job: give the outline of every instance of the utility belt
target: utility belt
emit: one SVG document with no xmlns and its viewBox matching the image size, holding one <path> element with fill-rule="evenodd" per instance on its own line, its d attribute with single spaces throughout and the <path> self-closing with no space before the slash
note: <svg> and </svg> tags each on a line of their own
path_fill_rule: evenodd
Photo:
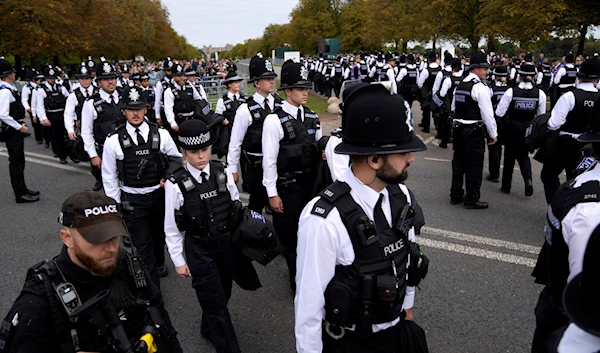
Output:
<svg viewBox="0 0 600 353">
<path fill-rule="evenodd" d="M 104 143 L 101 143 L 95 142 L 95 147 L 97 154 L 97 155 L 101 157 L 103 153 Z"/>
<path fill-rule="evenodd" d="M 60 108 L 58 109 L 49 109 L 45 111 L 48 113 L 55 113 L 64 112 L 64 108 Z"/>
<path fill-rule="evenodd" d="M 455 129 L 472 128 L 470 129 L 477 130 L 481 130 L 485 129 L 485 124 L 482 120 L 478 120 L 474 123 L 469 123 L 471 124 L 464 123 L 455 119 L 454 119 L 452 123 L 452 127 Z"/>
<path fill-rule="evenodd" d="M 184 122 L 188 120 L 190 120 L 194 118 L 194 111 L 187 113 L 178 113 L 175 118 L 177 124 L 180 125 Z"/>
<path fill-rule="evenodd" d="M 262 165 L 263 156 L 259 156 L 253 155 L 250 154 L 245 151 L 242 151 L 242 154 L 245 160 L 247 165 L 259 166 L 263 166 Z"/>
<path fill-rule="evenodd" d="M 280 187 L 284 187 L 302 180 L 310 175 L 311 169 L 307 169 L 307 170 L 292 172 L 278 173 L 278 178 L 276 184 L 276 186 Z"/>
</svg>

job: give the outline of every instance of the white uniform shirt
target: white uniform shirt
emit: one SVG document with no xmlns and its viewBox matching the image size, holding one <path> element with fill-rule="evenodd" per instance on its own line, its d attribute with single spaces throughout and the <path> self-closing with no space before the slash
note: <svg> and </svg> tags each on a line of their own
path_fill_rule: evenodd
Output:
<svg viewBox="0 0 600 353">
<path fill-rule="evenodd" d="M 327 143 L 325 149 L 326 159 L 331 175 L 332 179 L 334 182 L 338 180 L 341 175 L 345 173 L 348 168 L 349 170 L 350 158 L 348 155 L 340 154 L 335 153 L 335 147 L 341 143 L 342 139 L 339 137 L 331 135 Z"/>
<path fill-rule="evenodd" d="M 399 86 L 399 83 L 400 85 L 402 81 L 408 74 L 408 70 L 406 69 L 415 69 L 416 67 L 416 65 L 412 64 L 407 64 L 407 66 L 400 69 L 396 80 Z M 417 81 L 419 76 L 419 71 L 418 70 L 416 71 L 417 75 Z"/>
<path fill-rule="evenodd" d="M 94 86 L 90 85 L 87 90 L 83 88 L 82 86 L 78 86 L 73 92 L 69 94 L 66 103 L 64 117 L 64 123 L 67 133 L 74 133 L 74 123 L 77 119 L 77 117 L 75 109 L 78 104 L 78 101 L 75 92 L 75 90 L 80 90 L 84 97 L 86 97 L 86 91 L 87 91 L 87 98 L 91 97 L 93 93 L 93 87 Z"/>
<path fill-rule="evenodd" d="M 468 82 L 474 79 L 478 82 L 473 87 L 471 91 L 471 96 L 474 101 L 478 103 L 483 121 L 487 127 L 488 133 L 491 138 L 497 138 L 497 127 L 494 115 L 493 104 L 492 106 L 491 98 L 492 92 L 485 84 L 481 83 L 481 79 L 476 75 L 471 72 L 461 82 Z M 453 120 L 466 124 L 471 124 L 476 123 L 476 121 L 457 119 Z M 451 106 L 451 110 L 455 112 L 455 95 L 454 95 Z"/>
<path fill-rule="evenodd" d="M 432 89 L 432 94 L 434 94 L 438 92 L 441 88 L 442 83 L 444 76 L 442 71 L 441 71 L 436 74 L 436 75 Z M 443 69 L 443 71 L 452 72 L 451 67 L 452 66 L 448 65 Z"/>
<path fill-rule="evenodd" d="M 45 91 L 41 86 L 35 91 L 36 97 L 36 113 L 41 123 L 41 121 L 47 120 L 46 111 L 44 105 L 44 100 L 47 96 Z M 69 93 L 65 87 L 56 83 L 53 88 L 49 83 L 45 82 L 41 85 L 44 85 L 54 91 L 60 91 L 64 97 L 68 97 Z"/>
<path fill-rule="evenodd" d="M 232 127 L 231 138 L 228 150 L 227 159 L 227 163 L 228 167 L 232 173 L 238 173 L 238 164 L 241 153 L 241 146 L 247 131 L 252 122 L 253 119 L 248 108 L 248 104 L 244 103 L 237 109 L 235 117 L 235 122 Z M 274 98 L 270 93 L 266 98 L 256 92 L 251 98 L 264 109 L 265 100 L 272 112 L 274 109 L 274 105 L 275 103 Z M 262 153 L 247 153 L 256 156 L 262 156 Z"/>
<path fill-rule="evenodd" d="M 513 96 L 513 88 L 508 88 L 504 94 L 497 107 L 495 113 L 497 116 L 502 117 L 505 115 L 511 104 Z M 540 88 L 539 93 L 538 105 L 537 107 L 536 116 L 541 115 L 546 113 L 546 95 Z M 520 89 L 529 90 L 533 89 L 533 84 L 529 82 L 520 82 L 518 86 Z"/>
<path fill-rule="evenodd" d="M 220 97 L 217 102 L 215 110 L 215 113 L 218 114 L 222 115 L 227 109 L 224 104 L 224 102 L 223 97 Z M 230 91 L 227 92 L 227 97 L 232 100 L 233 100 L 234 96 L 239 100 L 240 98 L 240 94 L 239 92 L 234 95 L 234 94 Z"/>
<path fill-rule="evenodd" d="M 31 82 L 27 85 L 23 87 L 21 94 L 21 102 L 25 110 L 30 109 L 32 108 L 29 103 L 29 99 L 30 97 L 34 98 L 32 96 L 35 91 L 37 84 L 33 82 Z M 30 86 L 28 85 L 31 85 L 31 89 Z"/>
<path fill-rule="evenodd" d="M 565 88 L 573 86 L 575 86 L 575 83 L 571 84 L 559 84 L 560 81 L 565 74 L 566 76 L 566 71 L 565 67 L 572 68 L 575 66 L 571 63 L 569 63 L 564 66 L 560 68 L 559 69 L 556 73 L 553 83 L 559 87 L 560 88 Z"/>
<path fill-rule="evenodd" d="M 600 351 L 600 337 L 588 333 L 580 328 L 574 323 L 570 323 L 559 342 L 557 349 L 558 353 L 571 353 L 596 352 Z"/>
<path fill-rule="evenodd" d="M 163 107 L 163 101 L 162 101 L 165 88 L 164 89 L 162 81 L 158 81 L 156 84 L 155 89 L 156 96 L 155 97 L 155 103 L 154 108 L 157 113 L 157 117 L 159 114 L 161 107 Z M 173 83 L 172 79 L 165 78 L 166 81 Z"/>
<path fill-rule="evenodd" d="M 327 286 L 335 274 L 335 265 L 347 266 L 353 263 L 355 259 L 355 253 L 348 233 L 342 221 L 338 210 L 334 208 L 326 218 L 311 214 L 312 208 L 320 197 L 316 197 L 305 206 L 300 217 L 298 234 L 295 309 L 295 324 L 296 348 L 298 353 L 318 353 L 322 351 L 322 322 L 325 317 L 325 302 L 324 293 Z M 382 209 L 388 222 L 392 220 L 389 196 L 387 189 L 378 192 L 358 181 L 350 168 L 338 179 L 347 183 L 352 190 L 350 193 L 352 197 L 370 219 L 374 219 L 374 208 L 380 194 L 383 194 Z M 414 287 L 407 287 L 403 305 L 403 309 L 409 309 L 413 308 L 415 291 Z M 399 318 L 390 322 L 373 325 L 373 332 L 382 331 L 399 323 Z M 406 196 L 409 203 L 413 203 L 405 185 L 400 184 L 400 188 Z M 413 227 L 408 234 L 409 240 L 416 241 Z"/>
<path fill-rule="evenodd" d="M 585 251 L 591 234 L 600 223 L 600 202 L 588 202 L 578 204 L 572 208 L 563 219 L 561 223 L 563 238 L 569 249 L 569 270 L 568 283 L 582 270 Z M 580 187 L 583 183 L 594 180 L 600 181 L 600 163 L 592 169 L 576 177 L 574 187 Z"/>
<path fill-rule="evenodd" d="M 40 85 L 36 85 L 38 86 L 32 91 L 31 110 L 32 110 L 31 115 L 33 117 L 37 117 L 37 109 L 36 111 L 37 103 L 37 90 L 40 89 Z"/>
<path fill-rule="evenodd" d="M 94 121 L 97 117 L 97 112 L 94 106 L 94 100 L 90 99 L 84 103 L 82 110 L 81 134 L 84 144 L 84 149 L 91 158 L 98 157 L 95 145 L 95 141 L 93 131 Z M 111 98 L 117 103 L 119 102 L 119 95 L 116 90 L 110 95 L 100 88 L 99 93 L 101 99 L 109 103 Z"/>
<path fill-rule="evenodd" d="M 456 77 L 462 77 L 462 73 L 463 72 L 459 71 L 457 72 L 453 72 L 451 76 L 447 77 L 442 82 L 439 95 L 442 98 L 446 97 L 448 93 L 448 92 L 452 86 L 453 81 L 451 77 L 453 76 Z"/>
<path fill-rule="evenodd" d="M 172 91 L 173 87 L 176 89 L 181 90 L 183 87 L 174 82 L 172 87 L 167 88 L 164 94 L 164 109 L 167 120 L 171 127 L 177 126 L 175 119 L 175 114 L 173 109 L 174 107 L 175 99 L 174 95 Z M 194 100 L 198 100 L 202 99 L 202 98 L 194 86 L 190 84 L 189 86 L 192 90 L 192 95 Z"/>
<path fill-rule="evenodd" d="M 136 188 L 125 186 L 118 180 L 117 167 L 117 160 L 124 160 L 124 154 L 120 144 L 118 134 L 114 134 L 107 138 L 104 146 L 102 158 L 102 178 L 105 194 L 119 203 L 121 202 L 121 191 L 131 194 L 148 194 L 158 189 L 160 184 L 148 187 Z M 182 157 L 178 149 L 168 131 L 159 127 L 160 147 L 160 152 L 169 156 L 178 157 Z M 132 143 L 137 145 L 137 138 L 135 128 L 127 121 L 126 129 Z M 140 132 L 145 141 L 148 142 L 150 131 L 149 125 L 144 121 L 139 127 Z"/>
<path fill-rule="evenodd" d="M 386 82 L 390 82 L 391 86 L 390 91 L 391 93 L 396 94 L 398 93 L 396 79 L 395 80 L 396 74 L 394 70 L 396 68 L 386 64 L 386 66 L 381 70 L 385 70 L 388 81 Z"/>
<path fill-rule="evenodd" d="M 179 210 L 184 203 L 184 197 L 178 185 L 173 183 L 168 179 L 165 184 L 165 209 L 164 230 L 166 237 L 166 242 L 168 250 L 174 265 L 178 267 L 186 264 L 185 258 L 183 252 L 184 237 L 178 229 L 175 220 L 174 210 Z M 225 168 L 227 179 L 227 188 L 230 194 L 232 202 L 239 199 L 239 193 L 236 185 L 233 180 L 233 176 L 229 170 Z M 200 170 L 186 163 L 185 166 L 191 175 L 198 183 L 202 184 L 201 172 L 205 172 L 209 178 L 211 172 L 209 163 L 205 168 Z"/>
<path fill-rule="evenodd" d="M 571 110 L 575 109 L 575 97 L 572 90 L 561 95 L 551 112 L 551 116 L 548 122 L 548 130 L 558 130 L 566 121 L 567 116 Z M 598 90 L 592 83 L 586 82 L 578 85 L 577 89 L 581 89 L 585 91 L 592 92 L 598 92 Z"/>
<path fill-rule="evenodd" d="M 12 91 L 17 91 L 16 87 L 9 83 L 4 81 L 0 81 L 0 121 L 17 130 L 19 130 L 22 128 L 22 124 L 14 120 L 14 118 L 10 116 L 10 104 L 16 101 Z M 3 87 L 7 87 L 9 89 L 1 88 Z"/>
<path fill-rule="evenodd" d="M 275 114 L 270 114 L 265 119 L 263 127 L 262 140 L 262 150 L 263 158 L 262 162 L 263 168 L 263 184 L 266 188 L 269 197 L 273 197 L 278 195 L 276 184 L 278 178 L 277 167 L 277 160 L 280 146 L 279 143 L 284 137 L 284 131 L 278 116 Z M 296 107 L 285 101 L 282 106 L 283 110 L 297 120 L 298 109 L 302 111 L 301 121 L 304 121 L 304 106 Z M 317 129 L 315 135 L 315 141 L 318 141 L 322 136 L 322 129 Z"/>
<path fill-rule="evenodd" d="M 422 88 L 425 82 L 429 76 L 429 70 L 426 68 L 424 68 L 420 73 L 417 80 L 417 86 L 420 88 Z M 429 64 L 428 67 L 434 69 L 439 67 L 439 63 L 438 65 L 436 62 L 432 62 L 434 63 Z"/>
</svg>

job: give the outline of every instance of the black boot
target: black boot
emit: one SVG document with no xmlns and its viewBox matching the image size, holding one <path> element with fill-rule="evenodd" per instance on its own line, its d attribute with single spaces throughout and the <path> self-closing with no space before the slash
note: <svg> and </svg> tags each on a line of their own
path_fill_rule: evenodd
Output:
<svg viewBox="0 0 600 353">
<path fill-rule="evenodd" d="M 93 191 L 100 191 L 98 190 L 102 189 L 103 185 L 102 180 L 103 179 L 99 178 L 95 180 L 97 181 L 96 182 L 93 188 Z"/>
</svg>

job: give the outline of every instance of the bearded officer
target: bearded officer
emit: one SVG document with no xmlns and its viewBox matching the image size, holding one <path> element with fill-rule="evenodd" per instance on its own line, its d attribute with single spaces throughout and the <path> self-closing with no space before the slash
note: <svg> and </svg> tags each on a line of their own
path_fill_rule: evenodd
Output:
<svg viewBox="0 0 600 353">
<path fill-rule="evenodd" d="M 263 159 L 262 138 L 264 121 L 267 115 L 273 112 L 276 107 L 281 106 L 281 101 L 272 95 L 275 89 L 275 78 L 277 77 L 269 60 L 256 56 L 250 60 L 250 78 L 247 83 L 253 83 L 256 90 L 254 95 L 247 98 L 245 103 L 240 106 L 236 112 L 235 123 L 232 128 L 231 140 L 229 146 L 227 160 L 228 167 L 232 173 L 235 181 L 238 182 L 238 163 L 241 163 L 243 180 L 242 189 L 250 193 L 248 208 L 260 213 L 269 201 L 266 190 L 262 183 L 263 175 Z"/>
<path fill-rule="evenodd" d="M 295 300 L 295 322 L 296 348 L 298 352 L 404 352 L 404 337 L 402 320 L 413 320 L 414 288 L 422 277 L 417 270 L 425 271 L 427 259 L 422 257 L 415 242 L 415 232 L 424 224 L 422 212 L 415 202 L 414 196 L 402 182 L 407 178 L 407 168 L 414 159 L 412 152 L 423 151 L 427 148 L 416 136 L 407 111 L 407 105 L 401 96 L 393 95 L 380 84 L 362 84 L 345 98 L 342 119 L 344 141 L 336 147 L 336 153 L 350 155 L 351 167 L 337 181 L 322 192 L 305 207 L 300 217 L 298 234 L 297 289 Z M 409 267 L 409 257 L 413 259 Z"/>
<path fill-rule="evenodd" d="M 579 151 L 585 146 L 576 140 L 581 133 L 585 132 L 590 115 L 595 104 L 600 95 L 596 87 L 600 77 L 600 60 L 594 57 L 585 61 L 577 75 L 579 83 L 576 89 L 565 93 L 560 97 L 553 109 L 548 124 L 548 129 L 554 131 L 559 130 L 559 135 L 554 155 L 545 161 L 541 173 L 541 179 L 544 185 L 544 190 L 547 202 L 550 203 L 554 194 L 560 185 L 559 176 L 564 170 L 568 179 L 572 179 L 575 175 L 575 169 L 579 161 Z"/>
<path fill-rule="evenodd" d="M 158 288 L 151 282 L 140 263 L 123 224 L 117 203 L 101 193 L 87 191 L 72 195 L 64 201 L 59 218 L 61 225 L 60 235 L 63 245 L 59 255 L 50 260 L 42 261 L 29 269 L 24 287 L 2 324 L 0 331 L 0 347 L 7 353 L 94 352 L 132 352 L 134 344 L 140 348 L 156 342 L 159 352 L 183 352 Z M 146 340 L 140 344 L 142 336 Z M 90 306 L 84 309 L 84 303 Z"/>
<path fill-rule="evenodd" d="M 6 147 L 9 157 L 9 171 L 11 183 L 17 203 L 25 203 L 39 201 L 39 191 L 29 190 L 26 185 L 24 177 L 25 162 L 24 145 L 24 134 L 28 131 L 28 127 L 24 124 L 25 110 L 23 106 L 18 92 L 14 84 L 16 77 L 16 71 L 10 63 L 4 59 L 0 59 L 0 128 L 4 130 Z"/>
<path fill-rule="evenodd" d="M 126 87 L 123 91 L 123 100 L 120 107 L 127 120 L 125 124 L 117 128 L 106 140 L 102 157 L 102 178 L 106 195 L 123 205 L 128 205 L 123 209 L 132 212 L 125 218 L 131 233 L 131 238 L 150 274 L 151 280 L 160 288 L 158 266 L 164 266 L 164 215 L 165 203 L 164 186 L 169 157 L 178 158 L 182 157 L 169 133 L 155 124 L 144 120 L 148 104 L 143 98 L 143 90 L 138 87 Z M 161 274 L 166 275 L 165 268 Z"/>
<path fill-rule="evenodd" d="M 82 114 L 81 133 L 84 143 L 84 147 L 91 160 L 92 174 L 97 179 L 92 190 L 97 191 L 103 187 L 101 170 L 102 164 L 101 155 L 106 138 L 115 128 L 125 122 L 125 118 L 119 106 L 119 95 L 116 89 L 116 82 L 117 74 L 114 66 L 107 62 L 102 61 L 97 64 L 96 71 L 96 82 L 100 88 L 97 93 L 84 103 Z"/>
<path fill-rule="evenodd" d="M 318 115 L 305 106 L 307 101 L 310 84 L 308 80 L 308 72 L 301 64 L 288 60 L 282 67 L 282 76 L 280 90 L 284 90 L 286 98 L 281 107 L 265 118 L 262 136 L 262 150 L 263 158 L 262 165 L 264 170 L 262 183 L 266 188 L 270 206 L 273 211 L 273 222 L 283 246 L 290 276 L 290 287 L 295 290 L 297 226 L 301 211 L 311 197 L 320 155 L 317 150 L 316 143 L 322 136 Z"/>
<path fill-rule="evenodd" d="M 489 71 L 489 64 L 485 53 L 478 51 L 471 56 L 469 68 L 470 72 L 456 87 L 451 110 L 455 112 L 453 123 L 454 131 L 452 169 L 451 204 L 455 205 L 464 202 L 464 208 L 471 209 L 481 209 L 488 208 L 488 203 L 480 201 L 480 195 L 485 147 L 486 130 L 489 137 L 489 145 L 497 143 L 497 128 L 491 100 L 491 91 L 483 82 Z M 465 185 L 463 190 L 463 180 Z"/>
</svg>

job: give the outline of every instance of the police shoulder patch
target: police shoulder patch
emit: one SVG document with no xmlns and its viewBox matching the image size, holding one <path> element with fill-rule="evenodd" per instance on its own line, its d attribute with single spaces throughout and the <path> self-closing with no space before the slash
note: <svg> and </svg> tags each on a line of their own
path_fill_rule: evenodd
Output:
<svg viewBox="0 0 600 353">
<path fill-rule="evenodd" d="M 323 198 L 320 198 L 314 205 L 311 211 L 311 214 L 326 218 L 330 212 L 335 206 L 334 204 L 328 201 Z"/>
</svg>

